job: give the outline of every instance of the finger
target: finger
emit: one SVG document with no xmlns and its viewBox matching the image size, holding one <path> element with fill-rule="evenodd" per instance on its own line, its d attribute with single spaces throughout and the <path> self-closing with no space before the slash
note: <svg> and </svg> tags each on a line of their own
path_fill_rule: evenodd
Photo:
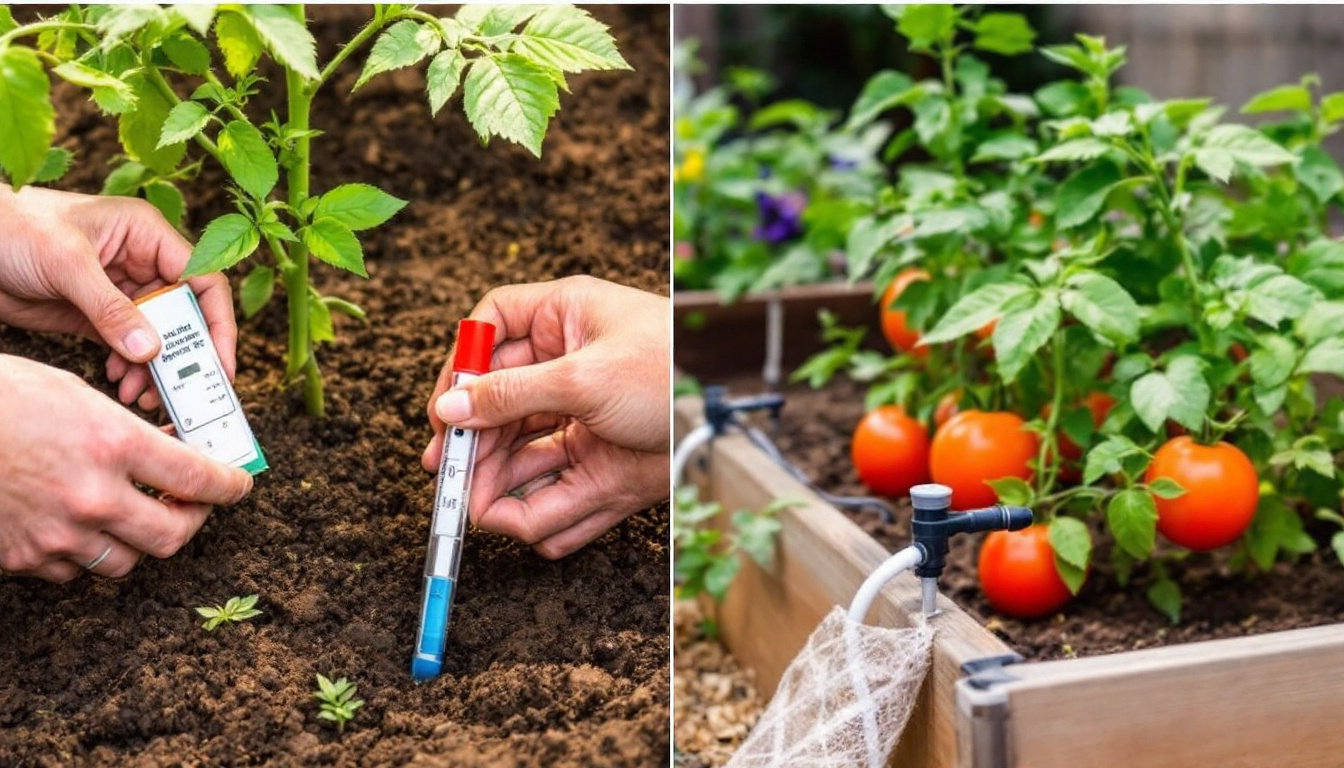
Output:
<svg viewBox="0 0 1344 768">
<path fill-rule="evenodd" d="M 554 560 L 567 556 L 587 545 L 621 522 L 633 512 L 613 509 L 607 509 L 588 516 L 573 526 L 550 536 L 533 545 L 533 550 L 543 557 Z"/>
<path fill-rule="evenodd" d="M 217 272 L 189 279 L 188 283 L 196 295 L 198 304 L 205 319 L 226 375 L 231 382 L 236 372 L 236 350 L 238 335 L 237 325 L 229 282 L 222 273 Z"/>
<path fill-rule="evenodd" d="M 253 480 L 248 472 L 215 461 L 183 442 L 169 437 L 146 424 L 144 448 L 127 457 L 129 473 L 134 480 L 182 501 L 228 506 L 237 503 L 251 490 Z M 153 550 L 143 549 L 153 554 Z"/>
<path fill-rule="evenodd" d="M 517 447 L 541 437 L 558 431 L 568 422 L 568 418 L 555 414 L 536 414 L 525 419 L 518 425 L 518 437 L 515 441 L 515 446 Z"/>
<path fill-rule="evenodd" d="M 571 465 L 571 459 L 567 450 L 564 434 L 558 432 L 528 443 L 515 452 L 507 465 L 509 477 L 507 485 L 508 489 L 516 489 L 541 476 L 559 471 Z"/>
<path fill-rule="evenodd" d="M 464 386 L 447 391 L 436 400 L 437 417 L 444 422 L 473 429 L 499 426 L 541 413 L 551 413 L 583 419 L 591 409 L 594 395 L 576 374 L 584 364 L 582 351 L 566 357 L 523 367 L 499 370 L 486 374 Z"/>
<path fill-rule="evenodd" d="M 119 354 L 133 362 L 146 362 L 156 354 L 160 347 L 160 337 L 127 295 L 116 288 L 108 277 L 94 253 L 90 251 L 73 261 L 74 267 L 62 273 L 58 290 L 88 318 L 101 338 Z"/>
<path fill-rule="evenodd" d="M 22 572 L 15 572 L 19 575 L 31 576 L 55 583 L 66 583 L 78 577 L 83 573 L 83 569 L 68 560 L 54 560 L 44 564 L 38 568 Z"/>
<path fill-rule="evenodd" d="M 147 366 L 133 366 L 122 379 L 118 387 L 118 398 L 122 403 L 127 404 L 134 402 L 148 390 L 152 389 L 150 376 Z"/>
<path fill-rule="evenodd" d="M 147 388 L 136 401 L 137 407 L 146 412 L 151 412 L 157 410 L 161 404 L 161 398 L 157 391 L 153 388 Z"/>
<path fill-rule="evenodd" d="M 90 539 L 87 546 L 83 547 L 80 553 L 68 559 L 82 568 L 98 575 L 113 578 L 119 578 L 128 574 L 139 563 L 142 553 L 109 534 L 101 534 Z M 86 564 L 99 560 L 92 568 L 86 568 Z"/>
<path fill-rule="evenodd" d="M 577 473 L 564 474 L 559 481 L 521 498 L 506 496 L 497 499 L 478 515 L 473 513 L 473 523 L 483 530 L 508 536 L 530 545 L 536 544 L 559 532 L 571 527 L 602 506 L 606 494 L 593 483 Z"/>
<path fill-rule="evenodd" d="M 157 498 L 128 487 L 127 493 L 120 501 L 118 516 L 107 523 L 106 532 L 135 550 L 159 558 L 170 557 L 191 539 L 208 518 L 211 508 L 207 505 L 182 502 L 172 499 Z"/>
<path fill-rule="evenodd" d="M 106 364 L 106 375 L 109 382 L 115 383 L 120 381 L 128 373 L 131 368 L 131 364 L 122 356 L 112 352 L 108 357 Z"/>
</svg>

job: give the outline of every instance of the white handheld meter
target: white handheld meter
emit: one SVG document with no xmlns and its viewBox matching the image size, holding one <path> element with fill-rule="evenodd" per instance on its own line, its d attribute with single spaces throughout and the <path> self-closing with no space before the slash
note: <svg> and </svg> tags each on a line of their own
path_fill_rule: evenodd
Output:
<svg viewBox="0 0 1344 768">
<path fill-rule="evenodd" d="M 219 462 L 244 469 L 255 475 L 267 468 L 266 460 L 246 419 L 236 394 L 226 375 L 193 291 L 186 283 L 180 283 L 153 292 L 136 300 L 137 306 L 160 336 L 161 346 L 159 353 L 149 364 L 150 371 L 179 438 Z"/>
<path fill-rule="evenodd" d="M 438 478 L 425 569 L 420 621 L 412 663 L 412 675 L 416 681 L 424 681 L 440 674 L 445 654 L 448 624 L 456 591 L 465 534 L 476 448 L 476 435 L 474 431 L 448 425 L 445 430 L 443 451 Z M 493 324 L 464 319 L 459 325 L 450 386 L 459 387 L 490 371 L 495 331 Z"/>
</svg>

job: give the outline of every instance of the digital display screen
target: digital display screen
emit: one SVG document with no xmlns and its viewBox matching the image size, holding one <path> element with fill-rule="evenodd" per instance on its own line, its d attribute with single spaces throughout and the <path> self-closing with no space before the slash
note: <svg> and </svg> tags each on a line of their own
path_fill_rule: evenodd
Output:
<svg viewBox="0 0 1344 768">
<path fill-rule="evenodd" d="M 179 380 L 182 380 L 201 371 L 200 363 L 194 363 L 183 368 L 178 371 Z"/>
</svg>

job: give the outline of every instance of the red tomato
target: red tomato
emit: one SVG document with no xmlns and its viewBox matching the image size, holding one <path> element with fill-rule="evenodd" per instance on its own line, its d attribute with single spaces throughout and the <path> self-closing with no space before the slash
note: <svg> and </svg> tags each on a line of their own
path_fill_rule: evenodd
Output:
<svg viewBox="0 0 1344 768">
<path fill-rule="evenodd" d="M 983 326 L 975 331 L 975 336 L 983 341 L 991 338 L 997 325 L 998 320 L 996 318 L 991 320 Z"/>
<path fill-rule="evenodd" d="M 928 481 L 929 441 L 927 430 L 919 421 L 907 415 L 900 406 L 889 405 L 874 409 L 862 418 L 854 433 L 851 446 L 851 458 L 860 478 L 871 490 L 882 495 L 896 497 L 907 495 L 911 486 Z"/>
<path fill-rule="evenodd" d="M 1032 472 L 1029 462 L 1035 458 L 1039 449 L 1039 437 L 1034 433 L 1023 429 L 1024 421 L 1014 413 L 967 410 L 952 416 L 936 433 L 931 444 L 930 465 L 933 481 L 953 488 L 952 504 L 955 509 L 962 510 L 991 505 L 997 502 L 997 493 L 985 482 L 1011 476 L 1030 481 Z"/>
<path fill-rule="evenodd" d="M 1158 516 L 1157 530 L 1174 544 L 1196 551 L 1207 551 L 1236 541 L 1251 523 L 1258 505 L 1259 482 L 1254 465 L 1240 449 L 1223 441 L 1210 446 L 1201 445 L 1188 436 L 1180 436 L 1170 440 L 1158 449 L 1145 475 L 1145 480 L 1150 483 L 1161 477 L 1173 479 L 1185 489 L 1185 494 L 1175 499 L 1155 498 Z"/>
<path fill-rule="evenodd" d="M 985 539 L 979 556 L 978 573 L 981 589 L 993 608 L 1003 614 L 1020 618 L 1037 618 L 1055 613 L 1073 596 L 1056 569 L 1054 552 L 1049 542 L 1048 526 L 1038 523 L 1018 532 L 993 531 Z"/>
<path fill-rule="evenodd" d="M 922 357 L 928 354 L 927 347 L 916 347 L 920 337 L 919 332 L 908 327 L 906 320 L 906 313 L 902 310 L 894 310 L 889 307 L 910 284 L 917 281 L 930 279 L 929 273 L 921 269 L 912 267 L 900 272 L 884 293 L 880 306 L 881 323 L 884 335 L 894 350 L 914 354 Z"/>
<path fill-rule="evenodd" d="M 938 402 L 933 415 L 934 423 L 936 428 L 940 428 L 953 416 L 959 412 L 960 391 L 945 394 Z"/>
</svg>

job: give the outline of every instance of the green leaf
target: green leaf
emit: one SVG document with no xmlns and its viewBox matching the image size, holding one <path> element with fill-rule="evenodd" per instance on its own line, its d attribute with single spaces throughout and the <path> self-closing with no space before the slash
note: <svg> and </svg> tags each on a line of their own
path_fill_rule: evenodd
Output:
<svg viewBox="0 0 1344 768">
<path fill-rule="evenodd" d="M 1019 477 L 1006 477 L 998 479 L 984 481 L 996 492 L 1000 503 L 1015 506 L 1030 506 L 1034 500 L 1035 495 L 1031 486 Z"/>
<path fill-rule="evenodd" d="M 300 230 L 300 238 L 319 259 L 331 265 L 354 273 L 362 277 L 368 276 L 364 263 L 364 256 L 359 241 L 350 229 L 331 216 L 316 217 L 310 225 Z"/>
<path fill-rule="evenodd" d="M 1323 298 L 1316 289 L 1295 277 L 1285 274 L 1277 274 L 1254 285 L 1247 295 L 1247 311 L 1250 316 L 1272 326 L 1276 326 L 1285 319 L 1294 319 L 1301 316 L 1316 302 Z"/>
<path fill-rule="evenodd" d="M 158 7 L 146 4 L 124 4 L 109 6 L 97 20 L 96 26 L 103 36 L 105 45 L 113 41 L 133 34 L 151 23 L 163 19 L 163 12 Z"/>
<path fill-rule="evenodd" d="M 250 318 L 254 316 L 269 303 L 273 294 L 275 282 L 275 272 L 273 268 L 266 266 L 257 266 L 245 277 L 241 284 L 240 293 L 241 305 L 245 318 Z"/>
<path fill-rule="evenodd" d="M 252 221 L 240 214 L 232 213 L 217 218 L 208 225 L 195 246 L 181 278 L 185 279 L 226 269 L 251 255 L 260 244 L 260 235 Z"/>
<path fill-rule="evenodd" d="M 254 68 L 263 50 L 262 42 L 249 20 L 233 10 L 219 13 L 214 29 L 217 44 L 223 54 L 226 70 L 235 78 L 240 78 L 250 73 Z"/>
<path fill-rule="evenodd" d="M 131 161 L 119 166 L 106 178 L 100 194 L 112 196 L 135 196 L 149 170 L 141 164 Z"/>
<path fill-rule="evenodd" d="M 1048 290 L 1040 292 L 1036 301 L 1030 306 L 1008 311 L 997 321 L 992 338 L 1000 376 L 1005 383 L 1013 382 L 1035 353 L 1047 343 L 1059 327 L 1061 316 L 1059 299 L 1056 293 Z"/>
<path fill-rule="evenodd" d="M 1220 124 L 1210 130 L 1203 142 L 1204 147 L 1225 149 L 1237 161 L 1256 167 L 1296 163 L 1299 158 L 1257 130 L 1239 124 Z"/>
<path fill-rule="evenodd" d="M 362 73 L 352 89 L 357 90 L 376 75 L 416 64 L 425 58 L 436 53 L 442 45 L 442 39 L 432 26 L 407 19 L 398 22 L 387 28 L 379 37 L 371 50 Z"/>
<path fill-rule="evenodd" d="M 1107 507 L 1107 524 L 1118 546 L 1134 559 L 1143 561 L 1150 555 L 1155 545 L 1156 535 L 1157 512 L 1153 497 L 1148 491 L 1131 488 L 1120 491 L 1110 501 Z"/>
<path fill-rule="evenodd" d="M 1171 360 L 1165 372 L 1153 371 L 1135 380 L 1131 388 L 1131 402 L 1137 414 L 1150 431 L 1157 432 L 1168 418 L 1193 431 L 1198 430 L 1203 424 L 1211 395 L 1210 387 L 1202 374 L 1202 362 L 1194 355 L 1181 355 Z"/>
<path fill-rule="evenodd" d="M 1163 499 L 1168 500 L 1179 498 L 1186 493 L 1185 488 L 1178 482 L 1170 478 L 1164 477 L 1159 477 L 1147 485 L 1152 494 Z"/>
<path fill-rule="evenodd" d="M 1230 179 L 1235 170 L 1235 160 L 1231 152 L 1224 149 L 1214 148 L 1198 148 L 1193 153 L 1193 161 L 1196 166 L 1211 178 L 1221 183 L 1227 183 Z"/>
<path fill-rule="evenodd" d="M 50 82 L 36 53 L 30 49 L 12 46 L 0 51 L 0 167 L 15 188 L 32 181 L 44 164 L 55 133 L 55 115 L 50 99 Z"/>
<path fill-rule="evenodd" d="M 173 10 L 183 19 L 192 30 L 202 37 L 206 37 L 214 20 L 216 9 L 214 5 L 201 5 L 188 3 L 173 6 Z"/>
<path fill-rule="evenodd" d="M 7 5 L 0 5 L 0 35 L 15 29 L 18 25 L 13 18 L 11 11 Z"/>
<path fill-rule="evenodd" d="M 1102 209 L 1108 195 L 1122 180 L 1122 173 L 1109 161 L 1083 167 L 1060 185 L 1055 195 L 1057 224 L 1060 229 L 1068 229 L 1082 225 L 1093 219 Z"/>
<path fill-rule="evenodd" d="M 1320 107 L 1322 119 L 1329 123 L 1337 122 L 1344 118 L 1344 91 L 1324 95 L 1320 101 Z"/>
<path fill-rule="evenodd" d="M 427 73 L 427 90 L 432 115 L 436 115 L 454 94 L 458 88 L 467 60 L 457 48 L 449 48 L 436 55 L 429 65 Z"/>
<path fill-rule="evenodd" d="M 185 156 L 186 148 L 184 144 L 160 146 L 158 142 L 173 105 L 144 75 L 133 75 L 127 78 L 136 96 L 135 108 L 119 116 L 119 136 L 128 156 L 163 176 L 172 173 Z"/>
<path fill-rule="evenodd" d="M 177 228 L 181 228 L 185 207 L 185 201 L 182 194 L 172 182 L 156 179 L 145 184 L 144 188 L 145 198 L 160 211 L 167 221 Z"/>
<path fill-rule="evenodd" d="M 492 134 L 520 144 L 539 157 L 548 122 L 559 106 L 557 87 L 548 70 L 515 53 L 477 58 L 471 62 L 464 87 L 464 108 L 468 118 L 482 140 L 487 141 Z"/>
<path fill-rule="evenodd" d="M 469 5 L 461 6 L 454 18 L 473 32 L 482 37 L 492 37 L 505 34 L 509 32 L 545 7 L 541 5 Z"/>
<path fill-rule="evenodd" d="M 1116 344 L 1128 343 L 1138 338 L 1140 329 L 1140 309 L 1130 294 L 1118 283 L 1110 278 L 1095 272 L 1078 272 L 1066 280 L 1066 289 L 1060 298 L 1063 308 L 1096 334 Z"/>
<path fill-rule="evenodd" d="M 351 231 L 360 231 L 381 225 L 402 209 L 407 203 L 370 185 L 359 183 L 352 183 L 339 186 L 322 195 L 313 212 L 314 218 L 330 217 Z"/>
<path fill-rule="evenodd" d="M 1296 169 L 1298 181 L 1310 191 L 1318 203 L 1323 204 L 1335 197 L 1344 187 L 1344 173 L 1330 155 L 1316 146 L 1308 146 L 1302 150 L 1302 160 Z"/>
<path fill-rule="evenodd" d="M 1244 114 L 1255 114 L 1272 111 L 1295 110 L 1305 111 L 1310 110 L 1312 101 L 1310 90 L 1300 85 L 1284 85 L 1260 93 L 1252 97 L 1240 110 Z"/>
<path fill-rule="evenodd" d="M 1250 374 L 1257 389 L 1266 390 L 1278 387 L 1287 382 L 1298 361 L 1298 350 L 1292 342 L 1280 336 L 1267 335 L 1260 338 L 1259 346 L 1250 354 L 1248 362 Z"/>
<path fill-rule="evenodd" d="M 741 562 L 737 557 L 726 556 L 715 559 L 704 575 L 705 590 L 717 601 L 721 603 L 740 569 Z"/>
<path fill-rule="evenodd" d="M 160 148 L 165 146 L 182 143 L 193 138 L 202 131 L 211 119 L 211 113 L 200 103 L 193 101 L 183 101 L 174 106 L 166 118 L 158 144 Z"/>
<path fill-rule="evenodd" d="M 919 93 L 910 77 L 904 73 L 892 70 L 883 70 L 870 77 L 853 105 L 846 126 L 846 130 L 854 131 L 868 125 L 882 113 L 897 106 L 908 104 L 912 97 Z"/>
<path fill-rule="evenodd" d="M 1334 533 L 1331 539 L 1331 546 L 1338 560 L 1344 565 L 1344 531 Z"/>
<path fill-rule="evenodd" d="M 163 41 L 161 48 L 171 63 L 183 72 L 190 75 L 203 76 L 211 69 L 211 58 L 209 50 L 199 41 L 187 34 L 177 34 Z"/>
<path fill-rule="evenodd" d="M 1074 518 L 1058 516 L 1049 524 L 1049 537 L 1051 546 L 1055 553 L 1056 569 L 1072 593 L 1076 594 L 1083 584 L 1090 561 L 1092 546 L 1091 535 L 1085 523 Z"/>
<path fill-rule="evenodd" d="M 566 72 L 579 72 L 585 70 L 631 69 L 619 52 L 607 26 L 596 20 L 586 11 L 567 5 L 548 5 L 534 15 L 514 42 L 512 51 L 531 58 L 544 65 Z"/>
<path fill-rule="evenodd" d="M 1288 257 L 1286 267 L 1290 273 L 1320 290 L 1332 299 L 1344 298 L 1344 244 L 1328 239 L 1318 239 Z"/>
<path fill-rule="evenodd" d="M 1098 139 L 1089 137 L 1075 139 L 1056 145 L 1035 158 L 1039 162 L 1065 162 L 1093 160 L 1102 156 L 1111 151 L 1111 145 Z"/>
<path fill-rule="evenodd" d="M 764 569 L 773 567 L 775 546 L 775 537 L 782 528 L 780 521 L 772 514 L 763 514 L 745 510 L 734 513 L 733 522 L 736 533 L 736 546 Z"/>
<path fill-rule="evenodd" d="M 903 7 L 897 22 L 898 32 L 909 40 L 909 48 L 918 51 L 928 51 L 933 44 L 948 39 L 954 34 L 958 13 L 952 5 L 942 4 L 912 4 Z"/>
<path fill-rule="evenodd" d="M 323 303 L 331 310 L 344 314 L 367 324 L 368 320 L 367 313 L 358 305 L 343 299 L 328 296 L 322 298 Z"/>
<path fill-rule="evenodd" d="M 329 307 L 322 301 L 320 295 L 310 289 L 309 314 L 309 321 L 310 337 L 314 343 L 322 343 L 334 341 L 336 337 L 332 318 Z"/>
<path fill-rule="evenodd" d="M 1033 139 L 1011 130 L 1005 130 L 992 135 L 976 147 L 975 153 L 971 159 L 971 163 L 1008 160 L 1018 160 L 1034 156 L 1040 151 L 1037 142 Z"/>
<path fill-rule="evenodd" d="M 260 131 L 250 123 L 242 120 L 235 120 L 227 123 L 218 135 L 217 142 L 222 162 L 235 182 L 254 199 L 265 199 L 278 182 L 278 166 L 274 155 Z"/>
<path fill-rule="evenodd" d="M 973 27 L 975 48 L 1005 55 L 1014 55 L 1032 51 L 1036 34 L 1022 15 L 1015 13 L 989 12 L 978 18 Z"/>
<path fill-rule="evenodd" d="M 1344 337 L 1344 302 L 1333 301 L 1317 303 L 1296 322 L 1296 332 L 1307 345 L 1313 345 L 1332 336 Z"/>
<path fill-rule="evenodd" d="M 1179 624 L 1182 610 L 1182 597 L 1181 590 L 1178 584 L 1164 575 L 1151 585 L 1147 591 L 1146 596 L 1151 605 L 1169 619 L 1172 625 Z"/>
<path fill-rule="evenodd" d="M 1133 441 L 1121 435 L 1113 435 L 1088 450 L 1084 471 L 1084 484 L 1091 485 L 1102 477 L 1120 472 L 1124 469 L 1124 461 L 1131 457 L 1144 453 Z"/>
<path fill-rule="evenodd" d="M 898 235 L 902 227 L 909 224 L 909 218 L 865 216 L 854 221 L 847 234 L 846 249 L 849 273 L 855 280 L 867 274 L 874 259 L 890 241 Z"/>
<path fill-rule="evenodd" d="M 50 183 L 58 180 L 68 172 L 73 161 L 74 156 L 71 151 L 63 148 L 55 147 L 49 149 L 42 165 L 38 170 L 33 180 L 38 183 Z"/>
<path fill-rule="evenodd" d="M 319 74 L 316 62 L 316 42 L 304 23 L 295 17 L 287 6 L 257 4 L 245 6 L 256 36 L 275 59 L 287 68 L 310 80 L 318 80 Z"/>
<path fill-rule="evenodd" d="M 53 68 L 52 72 L 68 82 L 86 88 L 103 90 L 103 98 L 110 98 L 111 103 L 115 106 L 133 107 L 136 101 L 136 95 L 129 83 L 117 77 L 77 61 L 67 61 Z M 99 100 L 100 106 L 103 100 Z"/>
<path fill-rule="evenodd" d="M 1304 355 L 1298 367 L 1298 373 L 1324 373 L 1344 377 L 1344 338 L 1328 338 L 1309 348 Z"/>
<path fill-rule="evenodd" d="M 947 342 L 978 330 L 1002 314 L 1004 305 L 1031 290 L 1029 286 L 1019 283 L 996 283 L 987 284 L 964 296 L 954 304 L 930 331 L 921 338 L 921 344 L 934 344 Z"/>
</svg>

